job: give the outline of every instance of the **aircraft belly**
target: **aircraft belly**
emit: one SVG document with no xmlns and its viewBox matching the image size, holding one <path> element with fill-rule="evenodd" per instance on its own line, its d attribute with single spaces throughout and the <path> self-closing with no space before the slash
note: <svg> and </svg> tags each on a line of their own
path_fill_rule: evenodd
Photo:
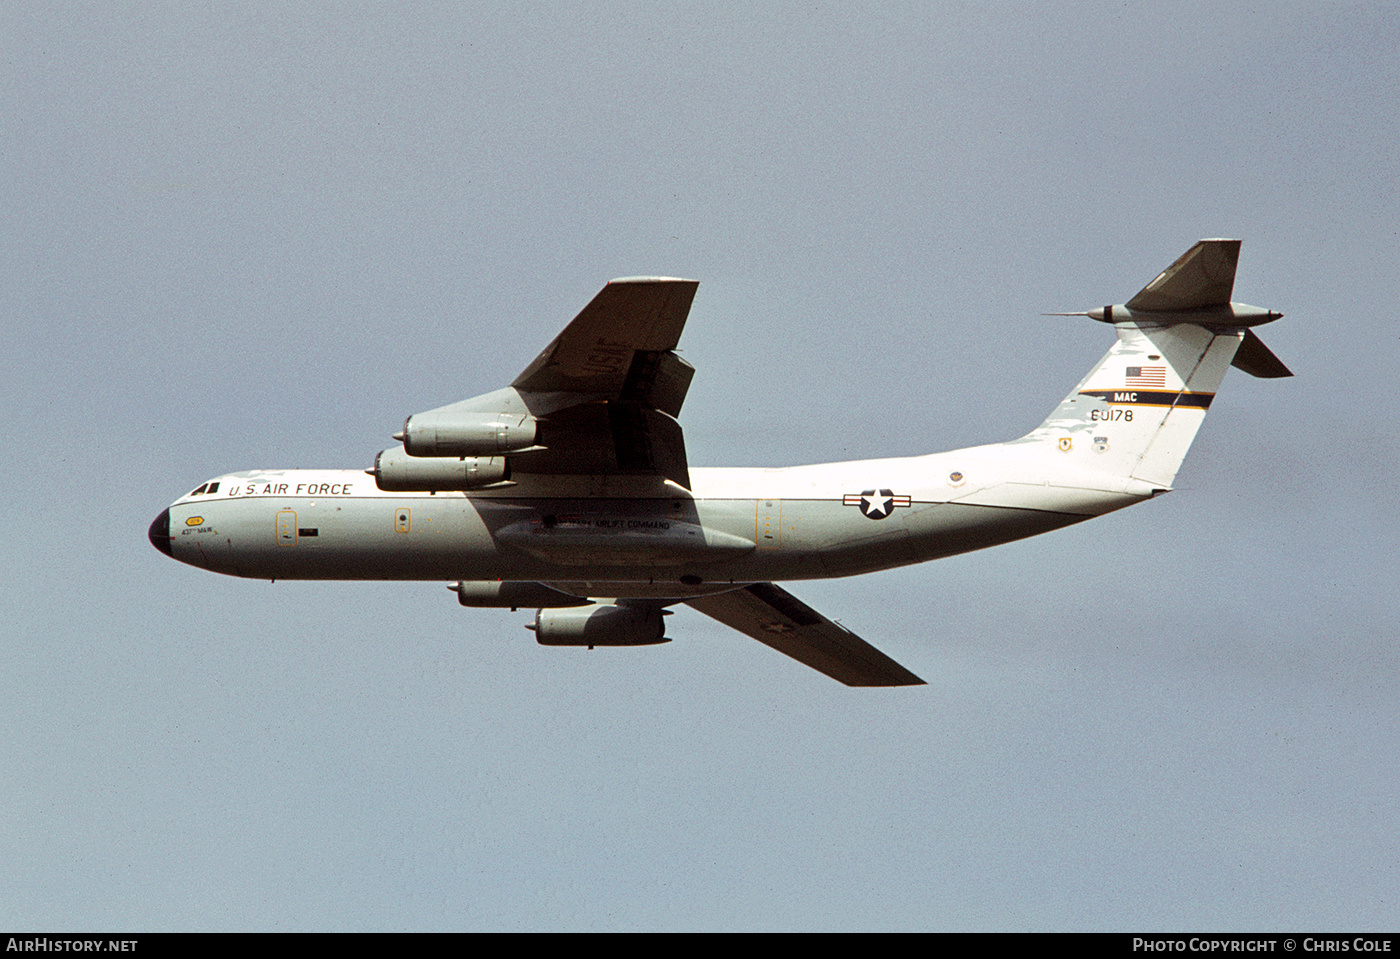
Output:
<svg viewBox="0 0 1400 959">
<path fill-rule="evenodd" d="M 605 517 L 597 516 L 554 520 L 538 519 L 523 520 L 497 530 L 495 536 L 497 542 L 520 550 L 540 560 L 572 567 L 625 566 L 642 564 L 665 567 L 711 563 L 752 551 L 755 543 L 742 537 L 696 524 L 667 519 L 630 516 Z"/>
<path fill-rule="evenodd" d="M 911 546 L 917 563 L 985 548 L 1072 525 L 1090 518 L 1090 516 L 1033 509 L 988 505 L 976 505 L 954 502 L 933 505 L 916 513 L 911 519 Z"/>
<path fill-rule="evenodd" d="M 891 507 L 882 515 L 873 510 L 869 516 L 839 500 L 793 501 L 785 513 L 797 515 L 788 544 L 792 551 L 813 558 L 823 577 L 850 575 L 855 572 L 901 566 L 915 561 L 907 525 L 911 509 Z"/>
<path fill-rule="evenodd" d="M 897 567 L 975 550 L 1056 529 L 1091 518 L 1084 515 L 1029 508 L 955 503 L 911 503 L 909 508 L 891 509 L 885 516 L 873 520 L 843 503 L 823 500 L 783 501 L 783 539 L 780 548 L 758 551 L 722 566 L 724 572 L 736 580 L 769 581 L 837 577 Z"/>
</svg>

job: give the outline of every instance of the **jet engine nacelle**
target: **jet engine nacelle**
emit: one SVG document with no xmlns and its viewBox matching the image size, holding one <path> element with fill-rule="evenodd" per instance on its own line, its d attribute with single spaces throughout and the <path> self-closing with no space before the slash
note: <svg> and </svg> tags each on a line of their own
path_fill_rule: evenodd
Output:
<svg viewBox="0 0 1400 959">
<path fill-rule="evenodd" d="M 377 486 L 382 490 L 396 492 L 454 490 L 472 490 L 502 482 L 509 478 L 509 465 L 504 457 L 448 457 L 416 458 L 407 455 L 404 450 L 391 448 L 383 451 L 376 457 L 374 469 L 366 471 L 375 477 Z"/>
<path fill-rule="evenodd" d="M 585 607 L 566 609 L 540 609 L 532 626 L 538 642 L 543 645 L 560 646 L 640 646 L 670 642 L 664 635 L 663 609 L 655 605 L 637 606 L 593 603 Z"/>
<path fill-rule="evenodd" d="M 440 411 L 436 410 L 412 415 L 406 419 L 402 433 L 394 437 L 402 441 L 406 452 L 412 457 L 443 457 L 447 456 L 492 457 L 499 454 L 524 450 L 536 445 L 537 421 L 527 414 L 477 413 L 466 411 Z"/>
<path fill-rule="evenodd" d="M 554 608 L 588 606 L 592 600 L 563 593 L 537 582 L 489 581 L 460 581 L 448 587 L 458 594 L 459 603 L 467 607 L 490 608 Z"/>
</svg>

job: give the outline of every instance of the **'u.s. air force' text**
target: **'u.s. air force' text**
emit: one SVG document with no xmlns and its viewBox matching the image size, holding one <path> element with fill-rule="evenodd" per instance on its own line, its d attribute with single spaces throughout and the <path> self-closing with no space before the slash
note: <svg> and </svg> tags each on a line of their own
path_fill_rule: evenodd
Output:
<svg viewBox="0 0 1400 959">
<path fill-rule="evenodd" d="M 231 497 L 260 495 L 339 496 L 351 496 L 353 484 L 347 483 L 296 484 L 294 490 L 289 483 L 251 483 L 243 485 L 233 484 L 227 490 L 226 495 Z"/>
</svg>

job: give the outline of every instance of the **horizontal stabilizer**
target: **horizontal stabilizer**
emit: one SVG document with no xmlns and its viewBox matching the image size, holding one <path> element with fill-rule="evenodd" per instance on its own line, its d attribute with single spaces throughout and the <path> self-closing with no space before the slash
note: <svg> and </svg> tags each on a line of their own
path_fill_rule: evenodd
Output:
<svg viewBox="0 0 1400 959">
<path fill-rule="evenodd" d="M 1129 310 L 1143 312 L 1174 312 L 1226 306 L 1230 303 L 1242 241 L 1229 239 L 1203 239 L 1198 242 L 1125 304 Z"/>
<path fill-rule="evenodd" d="M 1232 361 L 1232 365 L 1253 376 L 1263 378 L 1275 378 L 1290 377 L 1294 375 L 1262 341 L 1252 330 L 1247 330 L 1241 343 Z"/>
</svg>

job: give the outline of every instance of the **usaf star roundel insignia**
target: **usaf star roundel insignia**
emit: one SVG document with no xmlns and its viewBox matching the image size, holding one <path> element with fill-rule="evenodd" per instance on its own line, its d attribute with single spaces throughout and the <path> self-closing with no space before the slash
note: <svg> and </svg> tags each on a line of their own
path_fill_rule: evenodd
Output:
<svg viewBox="0 0 1400 959">
<path fill-rule="evenodd" d="M 907 507 L 911 505 L 911 497 L 907 495 L 895 495 L 891 489 L 868 489 L 859 494 L 846 494 L 843 499 L 843 505 L 857 505 L 864 516 L 873 520 L 885 519 L 896 507 Z"/>
</svg>

